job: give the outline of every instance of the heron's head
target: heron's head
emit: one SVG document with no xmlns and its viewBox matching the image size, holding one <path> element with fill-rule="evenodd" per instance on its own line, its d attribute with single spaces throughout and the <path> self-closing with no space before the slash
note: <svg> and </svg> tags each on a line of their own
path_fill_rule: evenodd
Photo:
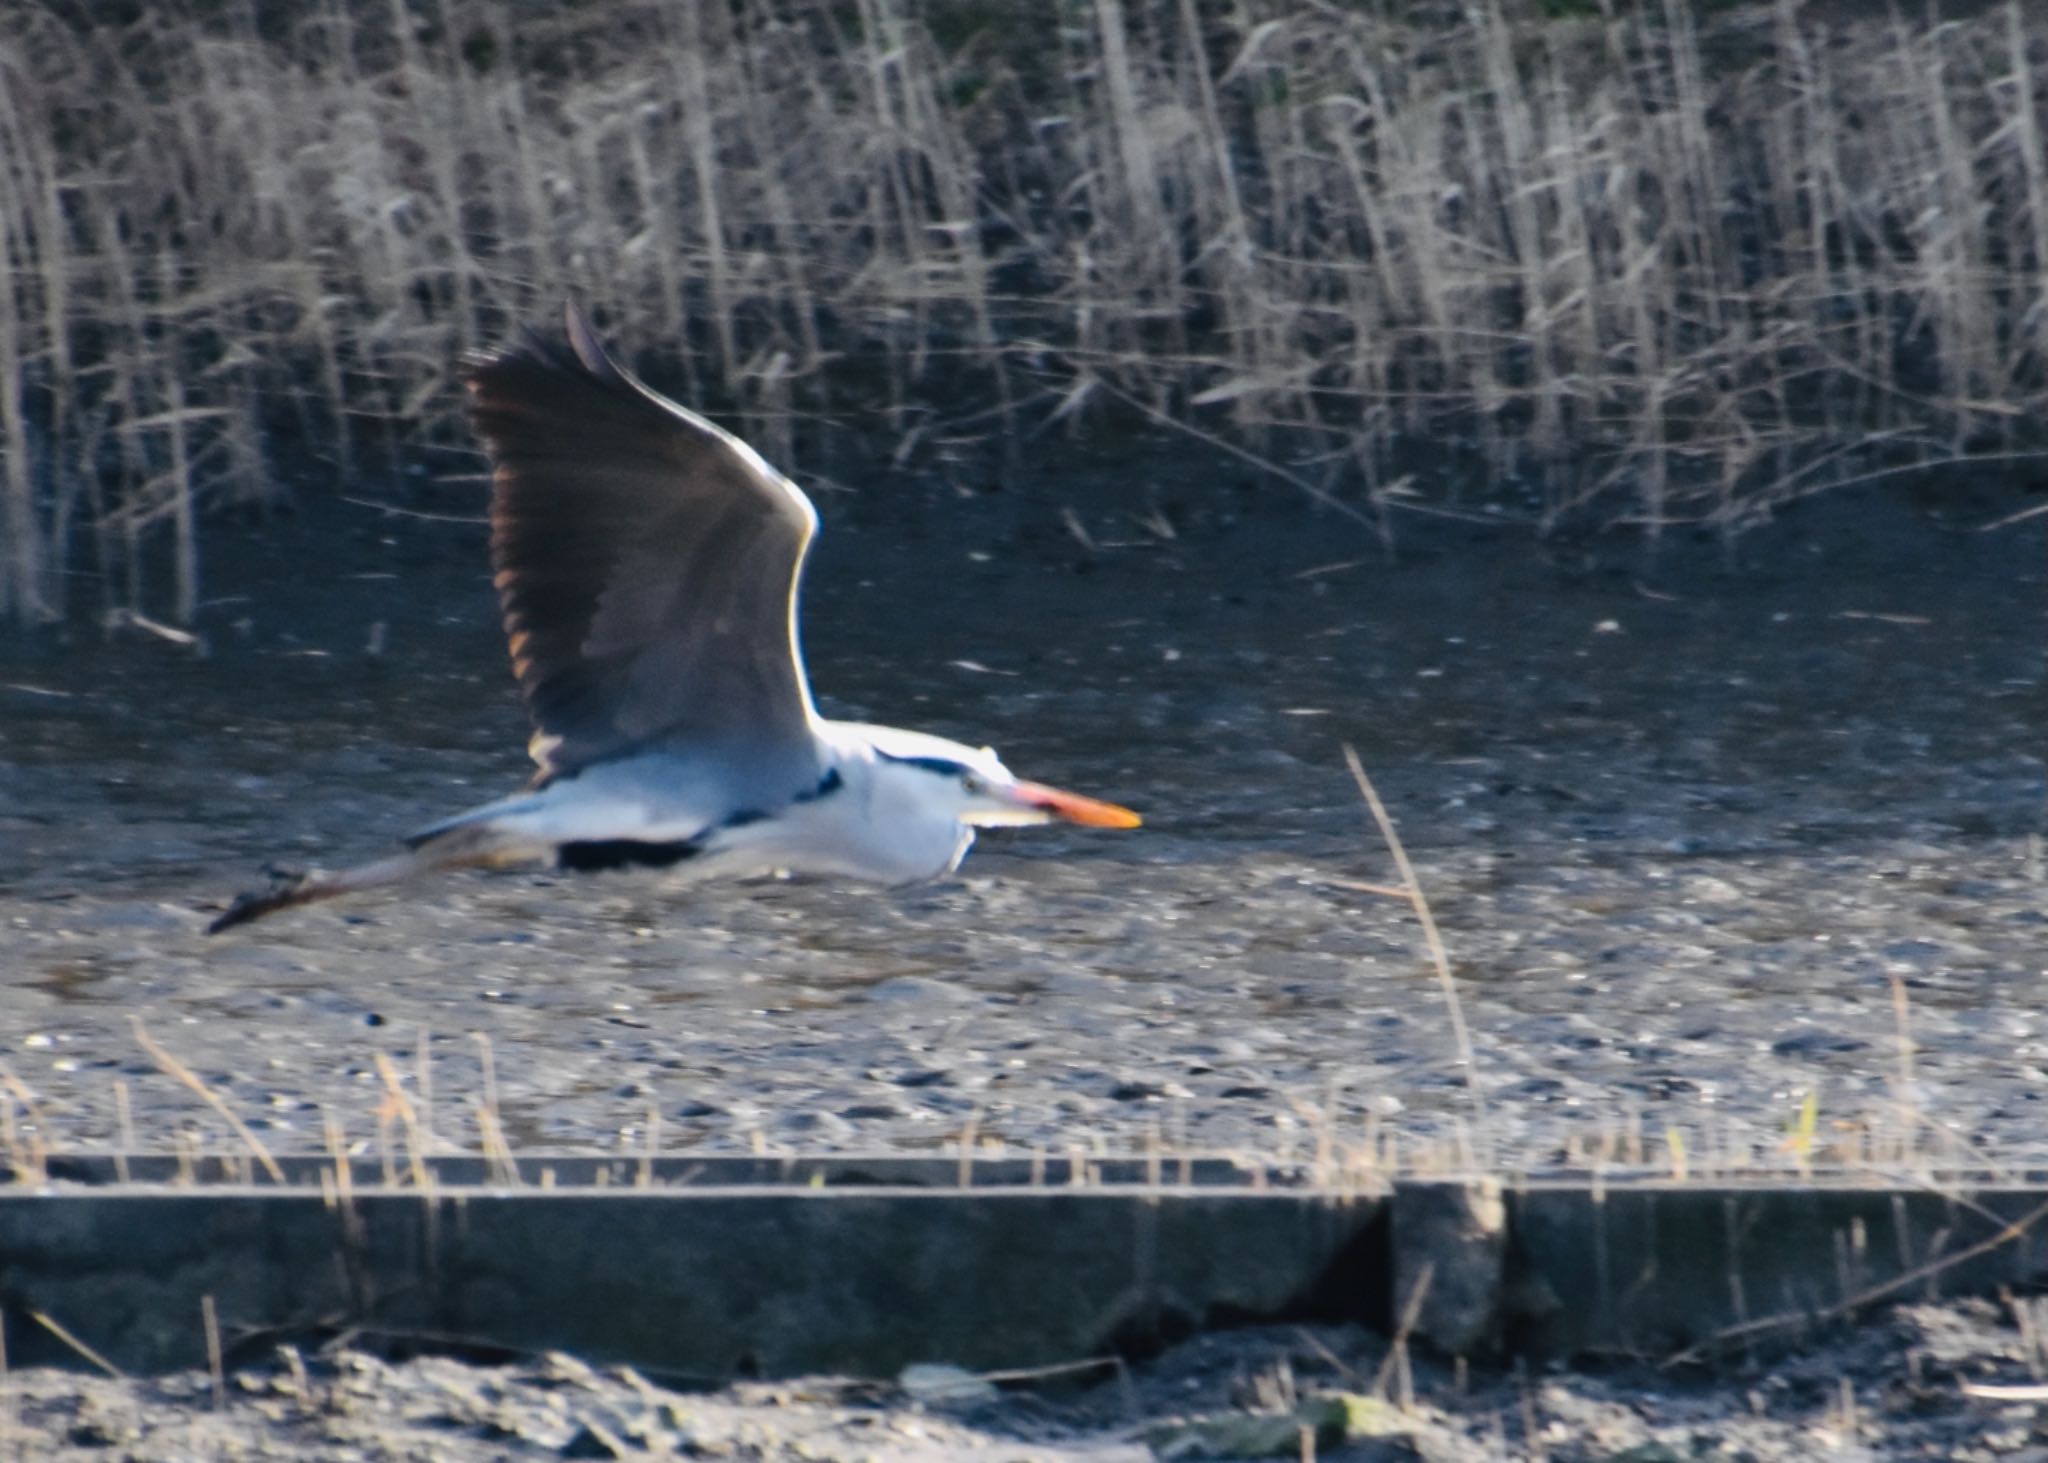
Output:
<svg viewBox="0 0 2048 1463">
<path fill-rule="evenodd" d="M 950 809 L 959 822 L 972 827 L 1018 826 L 1060 821 L 1105 828 L 1134 828 L 1142 823 L 1139 814 L 1114 804 L 1015 777 L 990 748 L 977 749 L 930 735 L 890 729 L 872 740 L 878 764 L 889 767 L 897 778 L 916 777 L 920 795 Z"/>
</svg>

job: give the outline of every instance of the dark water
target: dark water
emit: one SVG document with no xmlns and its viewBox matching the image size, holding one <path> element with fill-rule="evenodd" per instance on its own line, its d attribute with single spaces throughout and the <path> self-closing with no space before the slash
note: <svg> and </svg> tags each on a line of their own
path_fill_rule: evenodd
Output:
<svg viewBox="0 0 2048 1463">
<path fill-rule="evenodd" d="M 199 928 L 268 859 L 334 866 L 378 855 L 410 827 L 518 785 L 525 734 L 483 585 L 481 530 L 334 508 L 215 550 L 205 660 L 149 640 L 9 652 L 0 662 L 0 1052 L 61 1145 L 113 1139 L 124 1087 L 143 1143 L 225 1135 L 220 1120 L 150 1062 L 129 1026 L 136 1016 L 273 1145 L 318 1148 L 327 1122 L 361 1145 L 390 1119 L 379 1053 L 444 1141 L 473 1145 L 487 1103 L 515 1146 L 644 1145 L 699 1144 L 784 1147 L 1183 1143 L 1257 1153 L 1524 1163 L 1587 1150 L 1703 1164 L 1777 1159 L 1811 1092 L 1817 1144 L 1856 1158 L 2042 1154 L 2039 1102 L 2048 1085 L 2048 889 L 2043 870 L 2043 521 L 1985 534 L 1890 498 L 1824 502 L 1747 541 L 1733 567 L 1712 546 L 1537 548 L 1521 535 L 1468 524 L 1405 522 L 1393 563 L 1357 527 L 1281 501 L 1186 516 L 1171 540 L 1139 525 L 1132 490 L 1062 483 L 1042 494 L 929 503 L 829 494 L 805 634 L 825 709 L 994 743 L 1018 772 L 1142 808 L 1143 831 L 1032 830 L 984 838 L 957 879 L 908 892 L 802 884 L 666 891 L 658 876 L 459 875 L 403 895 L 319 907 L 212 941 Z M 1341 762 L 1353 743 L 1397 819 L 1449 949 L 1477 1061 L 1468 1071 L 1408 907 L 1360 888 L 1397 877 Z M 1072 504 L 1097 546 L 1087 550 L 1060 523 Z"/>
</svg>

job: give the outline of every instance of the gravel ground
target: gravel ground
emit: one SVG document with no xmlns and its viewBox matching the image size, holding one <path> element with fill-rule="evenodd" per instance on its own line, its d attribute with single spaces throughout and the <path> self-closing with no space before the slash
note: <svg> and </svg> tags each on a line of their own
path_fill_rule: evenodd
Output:
<svg viewBox="0 0 2048 1463">
<path fill-rule="evenodd" d="M 396 1361 L 349 1347 L 269 1358 L 226 1373 L 220 1401 L 204 1372 L 136 1382 L 40 1369 L 10 1378 L 0 1439 L 24 1444 L 22 1456 L 170 1463 L 268 1459 L 472 1463 L 503 1459 L 692 1457 L 896 1463 L 1067 1460 L 1107 1463 L 1217 1456 L 1211 1445 L 1277 1440 L 1276 1456 L 1303 1456 L 1290 1415 L 1335 1392 L 1376 1400 L 1357 1410 L 1367 1436 L 1323 1437 L 1313 1451 L 1321 1460 L 1669 1463 L 1691 1459 L 1785 1463 L 1807 1459 L 2040 1459 L 2048 1456 L 2048 1417 L 2037 1402 L 2005 1400 L 1977 1388 L 2042 1389 L 2041 1318 L 1986 1301 L 1901 1307 L 1884 1321 L 1784 1357 L 1713 1372 L 1671 1374 L 1643 1368 L 1514 1375 L 1413 1363 L 1404 1387 L 1381 1339 L 1353 1329 L 1258 1329 L 1205 1335 L 1093 1386 L 991 1387 L 953 1378 L 954 1400 L 920 1387 L 814 1379 L 679 1394 L 627 1370 L 597 1370 L 562 1355 L 490 1366 L 438 1355 Z"/>
</svg>

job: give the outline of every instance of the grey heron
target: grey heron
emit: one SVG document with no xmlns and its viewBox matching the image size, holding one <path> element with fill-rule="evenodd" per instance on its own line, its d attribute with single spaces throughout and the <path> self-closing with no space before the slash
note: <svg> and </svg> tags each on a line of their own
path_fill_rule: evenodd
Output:
<svg viewBox="0 0 2048 1463">
<path fill-rule="evenodd" d="M 798 584 L 818 517 L 804 493 L 737 437 L 645 386 L 609 355 L 585 318 L 569 309 L 566 347 L 538 337 L 473 363 L 467 379 L 472 424 L 492 459 L 491 562 L 513 666 L 535 732 L 528 748 L 539 770 L 525 791 L 457 814 L 412 834 L 403 853 L 336 873 L 299 875 L 237 898 L 208 928 L 214 933 L 280 910 L 444 869 L 546 863 L 577 871 L 640 865 L 668 868 L 687 879 L 792 871 L 902 884 L 942 876 L 957 867 L 980 827 L 1065 822 L 1117 829 L 1140 825 L 1130 809 L 1015 777 L 992 752 L 920 732 L 826 719 L 814 707 L 798 645 Z"/>
</svg>

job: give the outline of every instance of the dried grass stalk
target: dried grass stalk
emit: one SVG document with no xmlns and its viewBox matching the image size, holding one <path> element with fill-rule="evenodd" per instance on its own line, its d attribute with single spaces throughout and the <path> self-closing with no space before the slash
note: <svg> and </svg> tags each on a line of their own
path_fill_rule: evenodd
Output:
<svg viewBox="0 0 2048 1463">
<path fill-rule="evenodd" d="M 101 605 L 184 623 L 199 603 L 205 508 L 271 493 L 275 459 L 328 453 L 347 471 L 392 449 L 461 443 L 458 358 L 573 294 L 787 462 L 815 449 L 804 421 L 883 417 L 912 451 L 930 450 L 934 409 L 1012 430 L 1024 412 L 1077 429 L 1125 408 L 1184 421 L 1329 492 L 1365 487 L 1380 515 L 1436 497 L 1534 494 L 1532 522 L 1554 528 L 1585 517 L 1742 530 L 1789 500 L 1877 468 L 2040 453 L 2048 363 L 2048 11 L 2021 1 L 1937 26 L 1905 17 L 1830 28 L 1788 0 L 1697 16 L 1679 0 L 1544 21 L 1522 6 L 1304 6 L 1212 0 L 1090 0 L 1065 8 L 800 0 L 623 0 L 508 21 L 488 0 L 250 8 L 175 0 L 149 7 L 6 6 L 0 25 L 0 615 L 26 623 L 85 608 L 78 585 L 102 584 Z"/>
</svg>

